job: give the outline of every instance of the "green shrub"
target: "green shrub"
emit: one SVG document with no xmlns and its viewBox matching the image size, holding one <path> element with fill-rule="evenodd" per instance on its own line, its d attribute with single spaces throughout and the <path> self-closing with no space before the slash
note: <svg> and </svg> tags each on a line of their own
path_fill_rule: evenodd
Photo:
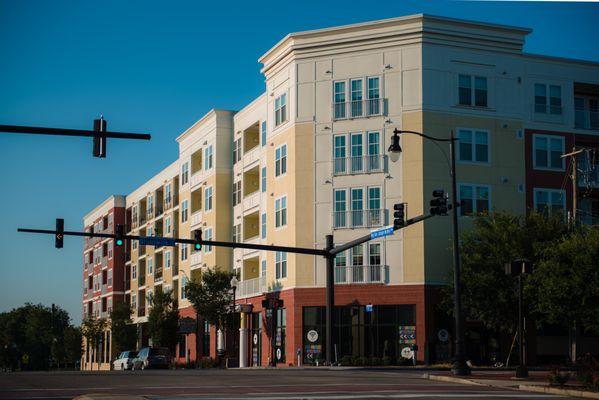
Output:
<svg viewBox="0 0 599 400">
<path fill-rule="evenodd" d="M 595 390 L 599 390 L 599 361 L 592 356 L 592 355 L 588 353 L 580 359 L 578 363 L 576 376 L 577 380 L 584 384 L 588 388 Z"/>
<path fill-rule="evenodd" d="M 341 358 L 340 363 L 343 366 L 351 366 L 352 364 L 352 357 L 346 355 Z"/>
<path fill-rule="evenodd" d="M 561 388 L 565 385 L 570 378 L 571 374 L 566 372 L 562 372 L 558 369 L 560 368 L 555 368 L 548 376 L 548 380 L 551 386 L 558 386 Z"/>
</svg>

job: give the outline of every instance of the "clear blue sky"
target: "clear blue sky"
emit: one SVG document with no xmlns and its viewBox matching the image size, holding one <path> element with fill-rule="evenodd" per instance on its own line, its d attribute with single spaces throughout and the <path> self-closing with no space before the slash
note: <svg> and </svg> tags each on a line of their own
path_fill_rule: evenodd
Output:
<svg viewBox="0 0 599 400">
<path fill-rule="evenodd" d="M 249 2 L 220 1 L 212 2 L 161 2 L 14 1 L 0 0 L 0 124 L 90 128 L 94 118 L 103 112 L 111 130 L 152 133 L 152 142 L 108 141 L 108 159 L 91 158 L 91 139 L 0 134 L 0 172 L 2 188 L 0 199 L 0 312 L 28 302 L 55 303 L 67 309 L 77 324 L 81 317 L 82 258 L 83 240 L 66 237 L 64 249 L 55 250 L 52 236 L 17 234 L 17 227 L 51 228 L 56 217 L 64 217 L 66 229 L 82 229 L 82 216 L 113 193 L 127 194 L 177 157 L 175 137 L 211 108 L 238 109 L 262 93 L 264 82 L 259 72 L 258 57 L 289 32 L 305 30 L 425 12 L 438 15 L 534 28 L 524 49 L 529 52 L 576 58 L 599 60 L 599 4 L 564 3 L 371 1 Z"/>
</svg>

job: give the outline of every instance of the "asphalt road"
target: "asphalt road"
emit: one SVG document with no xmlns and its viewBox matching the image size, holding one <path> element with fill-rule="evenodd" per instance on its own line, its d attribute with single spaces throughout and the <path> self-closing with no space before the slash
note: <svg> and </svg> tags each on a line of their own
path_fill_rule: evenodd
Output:
<svg viewBox="0 0 599 400">
<path fill-rule="evenodd" d="M 134 396 L 139 395 L 154 399 L 186 398 L 207 399 L 241 399 L 246 400 L 254 398 L 267 399 L 369 399 L 391 398 L 406 399 L 530 399 L 565 398 L 504 389 L 439 382 L 422 379 L 422 372 L 410 372 L 394 370 L 342 369 L 330 370 L 324 369 L 284 369 L 210 370 L 79 372 L 44 372 L 0 373 L 0 399 L 66 399 L 85 394 Z"/>
</svg>

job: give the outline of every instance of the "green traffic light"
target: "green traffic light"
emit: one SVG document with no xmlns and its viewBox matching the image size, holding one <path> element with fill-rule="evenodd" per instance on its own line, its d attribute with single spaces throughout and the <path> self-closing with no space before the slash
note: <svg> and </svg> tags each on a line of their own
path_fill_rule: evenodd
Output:
<svg viewBox="0 0 599 400">
<path fill-rule="evenodd" d="M 201 250 L 201 244 L 197 243 L 195 245 L 195 250 L 199 250 L 197 251 Z"/>
<path fill-rule="evenodd" d="M 123 244 L 123 240 L 119 239 L 116 241 L 117 246 L 122 246 Z"/>
</svg>

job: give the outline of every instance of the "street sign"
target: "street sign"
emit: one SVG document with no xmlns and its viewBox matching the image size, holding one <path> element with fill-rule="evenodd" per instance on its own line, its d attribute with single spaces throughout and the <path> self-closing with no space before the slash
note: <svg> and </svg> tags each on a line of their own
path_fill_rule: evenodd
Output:
<svg viewBox="0 0 599 400">
<path fill-rule="evenodd" d="M 277 360 L 281 360 L 282 358 L 282 353 L 281 348 L 277 348 L 276 352 L 276 356 Z"/>
<path fill-rule="evenodd" d="M 307 334 L 307 338 L 309 342 L 313 343 L 317 341 L 319 336 L 317 331 L 315 330 L 309 330 Z"/>
<path fill-rule="evenodd" d="M 399 326 L 399 343 L 402 344 L 415 344 L 416 342 L 416 330 L 415 326 Z"/>
<path fill-rule="evenodd" d="M 175 246 L 176 244 L 175 240 L 174 238 L 152 237 L 140 237 L 139 240 L 139 245 L 147 245 L 156 247 L 167 246 Z"/>
<path fill-rule="evenodd" d="M 365 312 L 369 312 L 367 313 L 373 312 L 373 305 L 371 304 L 367 304 L 365 308 Z"/>
<path fill-rule="evenodd" d="M 253 337 L 253 341 L 254 345 L 257 345 L 258 343 L 258 334 L 256 333 L 254 333 Z"/>
<path fill-rule="evenodd" d="M 375 230 L 372 230 L 370 234 L 370 238 L 373 239 L 386 236 L 393 235 L 394 231 L 394 228 L 391 224 L 390 226 L 386 226 Z"/>
<path fill-rule="evenodd" d="M 401 356 L 404 358 L 409 359 L 413 358 L 414 353 L 410 347 L 403 347 L 401 351 Z"/>
</svg>

